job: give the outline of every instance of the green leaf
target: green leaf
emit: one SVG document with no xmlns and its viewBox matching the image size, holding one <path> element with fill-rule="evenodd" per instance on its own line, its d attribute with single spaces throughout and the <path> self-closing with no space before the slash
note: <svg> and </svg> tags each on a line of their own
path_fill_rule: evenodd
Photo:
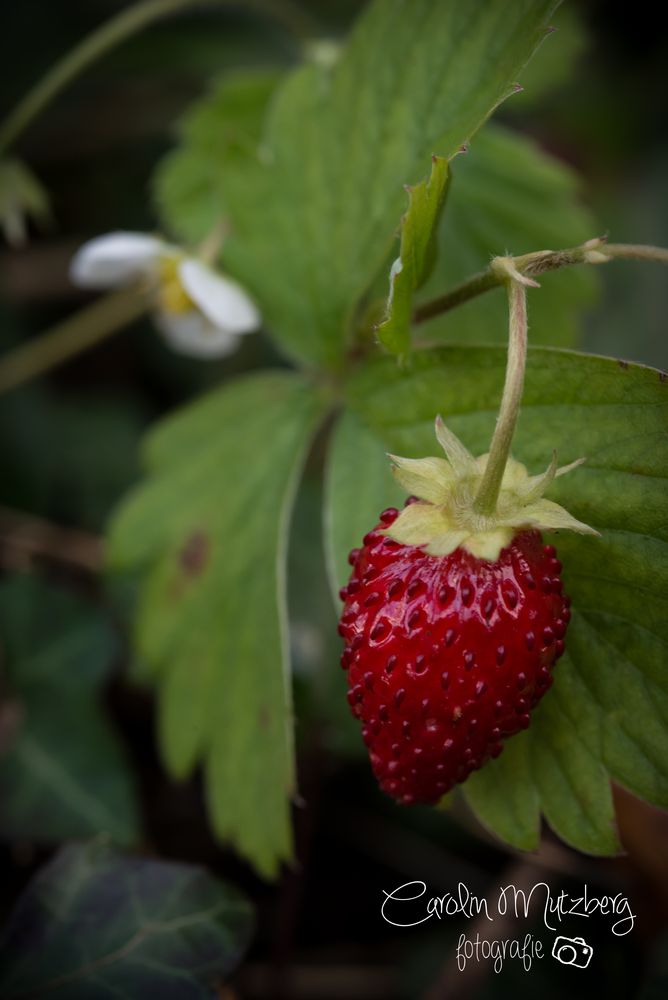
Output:
<svg viewBox="0 0 668 1000">
<path fill-rule="evenodd" d="M 439 253 L 432 276 L 417 298 L 422 302 L 435 298 L 485 267 L 493 256 L 578 245 L 599 233 L 593 218 L 578 202 L 578 182 L 573 171 L 540 149 L 533 141 L 495 125 L 488 125 L 476 136 L 467 155 L 458 157 L 452 165 L 453 181 L 438 236 Z M 576 343 L 584 307 L 593 301 L 598 283 L 590 268 L 569 268 L 540 276 L 541 294 L 530 297 L 530 334 L 532 343 L 571 347 Z M 507 331 L 507 299 L 501 290 L 495 290 L 420 325 L 420 336 L 439 341 L 506 343 Z"/>
<path fill-rule="evenodd" d="M 230 841 L 266 875 L 273 875 L 291 850 L 289 800 L 295 791 L 290 685 L 286 650 L 284 580 L 286 538 L 295 488 L 302 461 L 325 405 L 316 392 L 295 373 L 277 371 L 247 376 L 211 394 L 164 421 L 149 437 L 145 455 L 150 479 L 124 502 L 111 527 L 110 558 L 112 567 L 145 573 L 138 613 L 137 643 L 158 687 L 160 740 L 167 767 L 176 778 L 186 777 L 199 761 L 204 761 L 208 799 L 215 832 Z"/>
<path fill-rule="evenodd" d="M 325 539 L 328 575 L 336 607 L 340 607 L 338 592 L 349 580 L 351 570 L 348 561 L 348 554 L 352 549 L 361 545 L 363 537 L 377 521 L 378 516 L 386 507 L 394 505 L 401 506 L 405 497 L 390 471 L 390 464 L 382 440 L 369 431 L 349 410 L 340 417 L 328 451 L 324 503 Z"/>
<path fill-rule="evenodd" d="M 166 1000 L 210 1000 L 215 994 L 215 985 L 237 965 L 248 944 L 252 923 L 251 907 L 240 894 L 199 867 L 124 856 L 99 842 L 65 847 L 32 879 L 19 901 L 0 944 L 0 987 L 4 1000 L 48 996 L 56 1000 L 88 1000 L 92 997 L 112 997 L 124 1000 L 153 996 Z"/>
<path fill-rule="evenodd" d="M 122 747 L 100 705 L 100 690 L 108 677 L 118 647 L 112 631 L 99 612 L 66 593 L 48 587 L 31 578 L 17 578 L 5 583 L 0 590 L 0 629 L 5 656 L 9 697 L 2 708 L 7 750 L 0 758 L 0 830 L 5 837 L 45 843 L 104 832 L 122 844 L 138 839 L 138 819 L 132 787 Z"/>
<path fill-rule="evenodd" d="M 448 162 L 444 158 L 433 156 L 430 179 L 423 181 L 409 189 L 409 207 L 402 220 L 400 255 L 394 263 L 390 273 L 390 287 L 386 317 L 377 330 L 379 340 L 392 353 L 403 355 L 409 350 L 413 300 L 413 293 L 423 285 L 432 271 L 436 260 L 436 228 L 441 216 L 447 193 L 449 174 Z"/>
<path fill-rule="evenodd" d="M 529 351 L 525 397 L 512 453 L 533 471 L 540 472 L 555 447 L 561 464 L 586 456 L 587 464 L 552 486 L 550 495 L 575 516 L 601 530 L 602 539 L 563 534 L 557 540 L 567 591 L 573 600 L 573 617 L 567 638 L 567 653 L 556 671 L 554 687 L 534 713 L 531 729 L 510 741 L 513 748 L 468 781 L 463 790 L 483 821 L 516 846 L 527 847 L 535 842 L 538 806 L 562 838 L 587 853 L 610 853 L 616 849 L 610 778 L 656 805 L 668 808 L 668 589 L 668 523 L 666 519 L 666 481 L 668 477 L 667 382 L 662 372 L 609 359 L 540 348 Z M 447 348 L 414 354 L 410 369 L 401 372 L 389 358 L 371 363 L 352 380 L 349 399 L 356 413 L 392 452 L 416 458 L 433 453 L 433 417 L 439 411 L 449 426 L 475 454 L 485 452 L 492 434 L 503 382 L 505 351 L 494 348 Z M 354 512 L 373 524 L 378 503 L 374 496 L 373 508 Z"/>
<path fill-rule="evenodd" d="M 27 241 L 28 220 L 32 220 L 43 227 L 51 220 L 51 212 L 48 194 L 32 172 L 22 161 L 14 159 L 0 159 L 0 226 L 7 241 L 11 244 L 20 245 Z"/>
<path fill-rule="evenodd" d="M 267 105 L 279 79 L 277 72 L 248 71 L 226 76 L 213 85 L 211 92 L 192 106 L 180 125 L 179 145 L 161 161 L 153 177 L 153 194 L 164 228 L 185 243 L 196 244 L 204 240 L 226 211 L 226 172 L 253 157 L 260 141 Z"/>
<path fill-rule="evenodd" d="M 519 78 L 523 89 L 509 109 L 512 114 L 526 114 L 527 110 L 540 115 L 548 97 L 551 109 L 554 94 L 577 78 L 582 62 L 587 52 L 589 40 L 583 9 L 575 5 L 566 3 L 561 6 L 552 20 L 552 25 L 556 32 L 553 41 L 542 50 L 540 58 L 531 61 Z"/>
<path fill-rule="evenodd" d="M 512 90 L 512 83 L 544 35 L 557 4 L 552 0 L 484 0 L 475 4 L 445 0 L 375 0 L 363 13 L 332 73 L 310 64 L 290 75 L 272 103 L 260 158 L 227 175 L 232 233 L 226 252 L 227 266 L 248 286 L 261 304 L 268 326 L 291 357 L 315 365 L 339 367 L 354 327 L 356 309 L 369 286 L 389 258 L 404 205 L 404 184 L 417 182 L 428 173 L 430 156 L 435 152 L 449 159 Z"/>
</svg>

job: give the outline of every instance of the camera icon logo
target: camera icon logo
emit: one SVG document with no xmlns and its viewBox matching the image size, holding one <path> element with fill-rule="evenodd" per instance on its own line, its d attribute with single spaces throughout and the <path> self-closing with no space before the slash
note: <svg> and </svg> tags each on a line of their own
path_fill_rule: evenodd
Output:
<svg viewBox="0 0 668 1000">
<path fill-rule="evenodd" d="M 582 937 L 570 938 L 560 936 L 555 939 L 552 951 L 552 956 L 564 965 L 570 965 L 575 967 L 584 969 L 588 966 L 593 954 L 593 948 L 586 943 Z"/>
</svg>

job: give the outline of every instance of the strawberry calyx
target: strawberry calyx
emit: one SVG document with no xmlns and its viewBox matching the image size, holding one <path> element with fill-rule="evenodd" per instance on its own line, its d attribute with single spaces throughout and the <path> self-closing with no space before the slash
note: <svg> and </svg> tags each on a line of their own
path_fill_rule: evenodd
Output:
<svg viewBox="0 0 668 1000">
<path fill-rule="evenodd" d="M 490 267 L 503 278 L 507 287 L 509 306 L 509 334 L 505 381 L 497 422 L 488 453 L 475 458 L 440 418 L 436 418 L 436 436 L 447 458 L 411 459 L 390 455 L 395 477 L 418 501 L 409 505 L 384 533 L 401 544 L 423 547 L 429 555 L 446 556 L 461 547 L 480 559 L 495 561 L 517 534 L 525 530 L 569 530 L 585 534 L 599 535 L 597 531 L 572 516 L 561 506 L 543 497 L 554 479 L 574 469 L 585 460 L 580 459 L 565 467 L 558 467 L 555 452 L 546 472 L 531 477 L 525 466 L 510 456 L 510 449 L 519 413 L 523 390 L 527 348 L 527 318 L 526 289 L 538 284 L 519 272 L 513 258 L 497 257 Z"/>
<path fill-rule="evenodd" d="M 547 469 L 540 475 L 531 476 L 523 464 L 510 457 L 506 462 L 494 513 L 482 514 L 475 509 L 475 501 L 487 467 L 489 453 L 475 458 L 438 416 L 435 425 L 437 438 L 446 456 L 413 459 L 390 455 L 394 477 L 417 500 L 405 507 L 396 520 L 383 533 L 402 544 L 423 547 L 427 553 L 436 556 L 448 555 L 460 547 L 481 559 L 495 561 L 518 532 L 531 529 L 542 531 L 571 530 L 582 534 L 599 535 L 597 531 L 574 517 L 562 506 L 543 497 L 555 478 L 581 465 L 584 459 L 580 459 L 566 466 L 558 467 L 555 452 Z"/>
</svg>

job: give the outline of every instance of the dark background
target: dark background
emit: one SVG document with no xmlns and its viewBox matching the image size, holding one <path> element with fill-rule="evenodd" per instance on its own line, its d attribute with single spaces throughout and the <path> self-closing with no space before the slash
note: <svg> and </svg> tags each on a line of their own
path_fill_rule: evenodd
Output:
<svg viewBox="0 0 668 1000">
<path fill-rule="evenodd" d="M 621 791 L 616 797 L 626 857 L 600 861 L 576 854 L 546 832 L 541 854 L 519 859 L 487 834 L 459 804 L 450 813 L 398 809 L 377 792 L 364 759 L 349 742 L 350 729 L 316 707 L 313 687 L 330 684 L 334 700 L 342 694 L 337 682 L 310 677 L 308 656 L 296 649 L 301 791 L 306 804 L 296 812 L 299 864 L 277 886 L 269 886 L 211 840 L 197 782 L 177 788 L 168 782 L 154 754 L 150 696 L 124 680 L 122 658 L 106 706 L 127 743 L 137 776 L 148 849 L 168 858 L 196 861 L 242 885 L 259 905 L 259 929 L 249 957 L 232 984 L 240 997 L 366 998 L 447 997 L 564 996 L 665 997 L 668 954 L 662 947 L 668 919 L 667 818 Z M 151 170 L 172 144 L 176 119 L 222 70 L 238 66 L 289 65 L 298 55 L 286 31 L 239 7 L 184 14 L 130 40 L 78 80 L 22 137 L 18 150 L 51 194 L 54 223 L 22 249 L 0 248 L 0 349 L 40 334 L 88 300 L 68 283 L 67 266 L 74 248 L 91 235 L 115 229 L 150 230 L 157 224 L 148 195 Z M 81 531 L 94 545 L 112 506 L 139 474 L 137 444 L 146 425 L 214 382 L 278 360 L 267 340 L 253 336 L 232 359 L 205 365 L 168 353 L 145 322 L 139 322 L 60 370 L 0 400 L 0 574 L 17 569 L 11 542 L 17 512 Z M 667 34 L 650 20 L 650 7 L 590 0 L 573 7 L 564 31 L 561 82 L 547 92 L 528 92 L 507 105 L 501 116 L 581 171 L 584 198 L 614 240 L 668 245 Z M 438 896 L 463 880 L 478 895 L 524 877 L 575 893 L 585 880 L 596 893 L 624 891 L 639 919 L 631 935 L 613 940 L 604 920 L 565 922 L 561 933 L 585 936 L 596 952 L 595 970 L 568 970 L 547 959 L 525 976 L 513 962 L 497 977 L 486 963 L 462 976 L 452 975 L 453 944 L 466 923 L 450 920 L 397 931 L 380 920 L 381 891 L 418 877 Z M 664 367 L 668 364 L 666 272 L 654 265 L 629 264 L 603 269 L 601 301 L 583 320 L 582 348 Z M 0 48 L 3 107 L 8 110 L 36 78 L 83 35 L 124 5 L 108 0 L 27 0 L 3 6 Z M 318 630 L 334 630 L 324 587 L 301 572 L 305 554 L 318 549 L 317 479 L 314 467 L 299 499 L 300 544 L 292 554 L 291 609 Z M 6 914 L 26 880 L 51 851 L 30 843 L 1 845 L 0 912 Z M 42 552 L 31 556 L 28 568 L 63 586 L 84 592 L 118 614 L 99 575 Z M 342 32 L 362 3 L 326 1 L 304 4 L 326 33 Z M 553 936 L 537 923 L 528 928 L 550 948 Z"/>
</svg>

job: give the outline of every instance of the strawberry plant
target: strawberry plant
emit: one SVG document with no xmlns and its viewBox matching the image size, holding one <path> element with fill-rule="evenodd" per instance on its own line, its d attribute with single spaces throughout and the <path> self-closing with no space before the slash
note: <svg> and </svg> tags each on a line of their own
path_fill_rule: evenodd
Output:
<svg viewBox="0 0 668 1000">
<path fill-rule="evenodd" d="M 420 298 L 438 249 L 438 233 L 448 231 L 447 179 L 451 171 L 462 245 L 481 215 L 465 208 L 472 193 L 464 187 L 457 202 L 457 170 L 466 176 L 465 143 L 475 159 L 476 133 L 497 105 L 512 94 L 521 69 L 549 28 L 554 4 L 484 4 L 468 9 L 425 1 L 419 5 L 375 3 L 365 12 L 333 67 L 309 62 L 278 84 L 270 100 L 252 77 L 213 97 L 209 115 L 244 100 L 264 119 L 260 148 L 239 134 L 212 154 L 203 107 L 185 130 L 183 147 L 160 167 L 156 189 L 167 226 L 188 240 L 203 239 L 210 224 L 195 177 L 211 172 L 215 155 L 220 186 L 216 198 L 231 227 L 223 251 L 226 268 L 251 291 L 277 344 L 297 370 L 254 373 L 194 404 L 153 431 L 144 452 L 150 478 L 120 508 L 111 527 L 110 565 L 143 574 L 136 633 L 146 676 L 157 685 L 162 753 L 175 776 L 183 778 L 203 762 L 212 823 L 268 875 L 291 854 L 290 803 L 296 793 L 284 583 L 285 548 L 295 490 L 305 455 L 329 412 L 339 411 L 329 436 L 325 536 L 336 593 L 347 581 L 345 559 L 395 495 L 383 470 L 386 450 L 416 457 L 427 452 L 426 428 L 439 412 L 472 452 L 486 450 L 503 386 L 504 349 L 474 343 L 505 338 L 504 327 L 479 329 L 463 343 L 441 348 L 438 329 L 427 346 L 411 349 L 411 329 L 429 331 L 428 317 L 504 282 L 492 267 L 430 307 Z M 586 456 L 586 466 L 550 489 L 577 519 L 595 525 L 602 538 L 564 538 L 559 544 L 565 586 L 573 601 L 572 634 L 552 690 L 533 718 L 531 730 L 508 741 L 508 749 L 463 788 L 484 823 L 518 847 L 536 846 L 541 811 L 559 834 L 582 850 L 598 854 L 616 850 L 610 778 L 665 806 L 665 782 L 657 739 L 663 740 L 660 611 L 641 596 L 660 567 L 664 384 L 654 371 L 533 345 L 529 350 L 523 410 L 512 453 L 534 474 L 555 448 L 566 464 Z M 554 267 L 603 263 L 626 250 L 585 241 L 582 249 L 514 258 L 518 275 L 538 275 Z M 494 143 L 517 158 L 513 184 L 521 191 L 522 164 L 536 172 L 535 154 L 512 137 L 491 135 L 478 171 L 504 169 Z M 583 288 L 579 277 L 560 291 L 557 338 L 563 343 L 566 312 L 577 308 Z M 586 234 L 586 222 L 568 206 L 561 242 Z M 551 198 L 566 199 L 563 177 L 550 162 L 543 179 Z M 401 244 L 388 309 L 384 289 L 402 214 Z M 645 709 L 618 725 L 616 705 L 641 698 Z M 642 436 L 624 435 L 619 423 L 642 426 Z M 544 320 L 538 340 L 550 342 L 550 323 Z M 464 31 L 470 42 L 464 53 L 455 43 Z M 402 355 L 393 362 L 377 341 Z M 187 554 L 197 548 L 194 570 Z M 569 737 L 573 717 L 582 720 Z"/>
<path fill-rule="evenodd" d="M 296 761 L 301 713 L 312 711 L 363 762 L 369 796 L 376 793 L 372 769 L 390 808 L 440 805 L 453 792 L 499 841 L 523 851 L 538 848 L 544 819 L 556 836 L 582 853 L 605 856 L 620 852 L 612 784 L 660 808 L 668 809 L 667 549 L 665 480 L 668 472 L 666 376 L 654 368 L 577 350 L 581 314 L 596 307 L 599 271 L 640 259 L 649 268 L 668 263 L 668 250 L 600 237 L 601 226 L 581 204 L 573 171 L 509 125 L 487 120 L 519 94 L 526 64 L 548 50 L 557 1 L 370 0 L 343 40 L 303 37 L 297 66 L 227 72 L 181 117 L 173 145 L 154 169 L 150 191 L 159 236 L 118 230 L 81 247 L 70 270 L 75 284 L 114 291 L 44 343 L 19 347 L 0 362 L 0 391 L 10 390 L 147 312 L 170 350 L 208 361 L 245 350 L 261 328 L 263 363 L 222 369 L 220 382 L 155 422 L 142 441 L 143 474 L 117 502 L 106 529 L 105 583 L 128 621 L 132 680 L 153 692 L 160 762 L 178 785 L 200 774 L 212 834 L 271 881 L 295 858 L 292 814 L 303 793 Z M 319 615 L 315 655 L 290 586 L 296 576 L 314 603 L 326 585 L 333 603 Z M 319 681 L 308 682 L 307 706 L 293 702 L 294 669 L 319 657 Z M 304 555 L 306 505 L 318 507 L 319 539 Z M 11 233 L 25 232 L 19 199 L 6 195 Z M 127 844 L 139 821 L 105 823 L 111 836 Z M 0 135 L 3 159 L 22 124 L 19 114 Z M 122 782 L 95 807 L 105 813 L 128 790 Z M 35 805 L 30 799 L 12 824 L 24 835 Z M 203 886 L 228 913 L 225 887 Z M 86 786 L 87 769 L 79 759 L 71 770 L 77 785 Z M 92 833 L 88 809 L 83 829 L 68 820 L 68 836 Z M 360 733 L 345 716 L 346 694 Z M 103 851 L 105 867 L 125 864 Z M 71 854 L 59 866 L 87 861 Z"/>
</svg>

